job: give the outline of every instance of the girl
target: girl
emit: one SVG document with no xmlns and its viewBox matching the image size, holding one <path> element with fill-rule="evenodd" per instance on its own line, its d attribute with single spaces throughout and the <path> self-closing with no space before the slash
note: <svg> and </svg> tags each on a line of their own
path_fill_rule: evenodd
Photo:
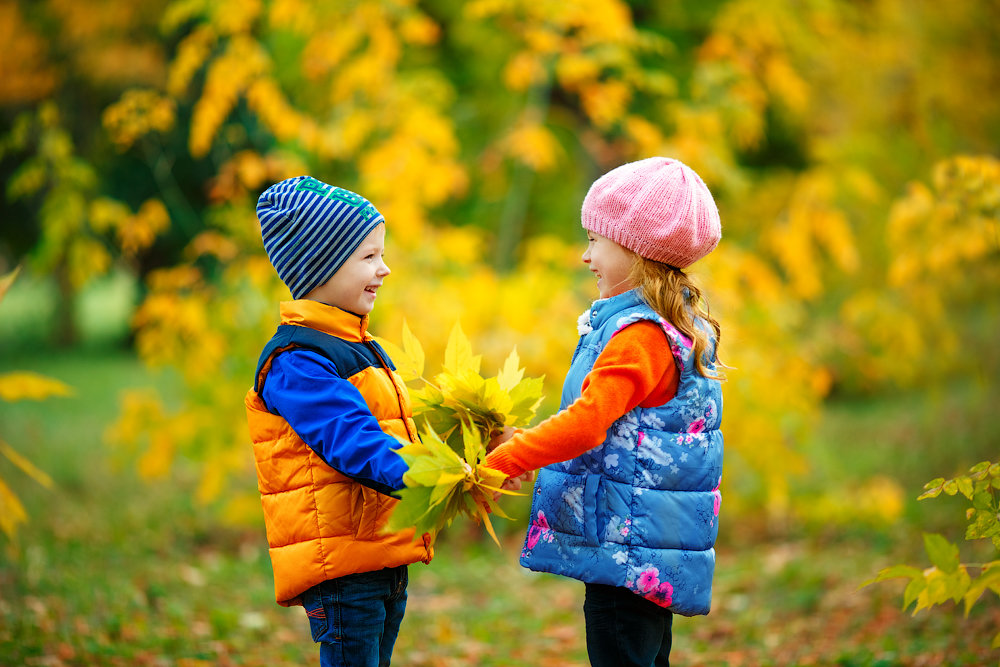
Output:
<svg viewBox="0 0 1000 667">
<path fill-rule="evenodd" d="M 672 614 L 695 615 L 709 613 L 719 510 L 722 454 L 720 377 L 716 371 L 719 325 L 703 308 L 700 292 L 682 270 L 714 249 L 722 235 L 719 214 L 709 190 L 693 170 L 676 160 L 658 157 L 622 165 L 595 181 L 584 200 L 581 219 L 590 241 L 582 258 L 596 276 L 600 297 L 578 321 L 580 337 L 564 385 L 560 412 L 531 429 L 518 432 L 488 455 L 485 463 L 514 479 L 542 466 L 534 489 L 529 527 L 520 563 L 531 570 L 560 574 L 583 581 L 587 587 L 584 608 L 588 652 L 592 666 L 669 665 Z"/>
</svg>

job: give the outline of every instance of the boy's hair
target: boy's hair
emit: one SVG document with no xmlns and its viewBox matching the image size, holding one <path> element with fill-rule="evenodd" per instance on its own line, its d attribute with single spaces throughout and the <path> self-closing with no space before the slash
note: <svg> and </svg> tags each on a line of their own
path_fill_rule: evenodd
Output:
<svg viewBox="0 0 1000 667">
<path fill-rule="evenodd" d="M 256 210 L 261 226 L 262 240 L 269 259 L 281 279 L 288 287 L 294 299 L 299 299 L 330 279 L 377 225 L 384 222 L 384 217 L 367 199 L 353 192 L 327 184 L 309 176 L 300 176 L 284 180 L 271 186 L 260 195 Z"/>
<path fill-rule="evenodd" d="M 646 258 L 680 268 L 686 267 L 713 250 L 721 239 L 721 225 L 718 209 L 708 188 L 696 173 L 678 160 L 662 157 L 653 157 L 619 166 L 595 181 L 584 199 L 581 215 L 583 228 L 605 237 Z"/>
<path fill-rule="evenodd" d="M 721 328 L 717 320 L 711 316 L 703 299 L 701 292 L 688 275 L 680 269 L 631 253 L 636 257 L 629 274 L 630 281 L 639 291 L 644 301 L 657 313 L 693 342 L 693 359 L 696 370 L 704 377 L 720 380 L 725 379 L 721 372 L 708 370 L 708 363 L 718 363 L 718 347 L 721 335 Z M 711 327 L 714 337 L 714 347 L 711 342 L 706 326 Z"/>
</svg>

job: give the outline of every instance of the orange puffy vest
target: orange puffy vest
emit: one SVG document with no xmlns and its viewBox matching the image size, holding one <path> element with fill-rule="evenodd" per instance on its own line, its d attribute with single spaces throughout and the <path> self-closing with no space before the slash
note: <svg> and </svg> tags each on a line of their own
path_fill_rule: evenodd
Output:
<svg viewBox="0 0 1000 667">
<path fill-rule="evenodd" d="M 255 389 L 249 390 L 245 399 L 274 577 L 276 601 L 283 606 L 300 604 L 300 594 L 323 581 L 347 575 L 422 561 L 429 562 L 434 555 L 428 535 L 416 539 L 412 529 L 393 534 L 383 531 L 396 500 L 359 483 L 328 466 L 295 432 L 284 418 L 269 412 Z M 406 387 L 384 358 L 382 366 L 369 366 L 346 378 L 359 390 L 384 432 L 415 442 L 417 437 Z M 350 342 L 371 342 L 367 329 L 368 317 L 360 318 L 340 309 L 307 299 L 281 303 L 281 324 L 307 327 Z M 262 387 L 274 356 L 295 345 L 294 341 L 289 347 L 279 348 L 261 362 L 255 387 Z"/>
</svg>

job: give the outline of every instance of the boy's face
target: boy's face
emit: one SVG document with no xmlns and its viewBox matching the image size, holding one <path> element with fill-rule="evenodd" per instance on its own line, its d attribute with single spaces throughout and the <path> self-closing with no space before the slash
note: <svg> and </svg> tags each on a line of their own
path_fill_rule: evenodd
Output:
<svg viewBox="0 0 1000 667">
<path fill-rule="evenodd" d="M 377 290 L 382 284 L 383 280 L 391 272 L 383 260 L 385 241 L 385 224 L 378 224 L 331 278 L 324 284 L 317 287 L 303 297 L 337 307 L 360 316 L 368 315 L 373 309 Z"/>
<path fill-rule="evenodd" d="M 608 298 L 632 289 L 628 276 L 635 259 L 633 255 L 619 244 L 601 235 L 588 231 L 588 246 L 582 257 L 583 261 L 597 277 L 600 298 Z"/>
</svg>

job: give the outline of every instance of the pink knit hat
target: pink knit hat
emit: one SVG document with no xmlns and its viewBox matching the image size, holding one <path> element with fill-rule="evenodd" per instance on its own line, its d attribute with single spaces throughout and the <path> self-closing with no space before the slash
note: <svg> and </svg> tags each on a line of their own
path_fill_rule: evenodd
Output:
<svg viewBox="0 0 1000 667">
<path fill-rule="evenodd" d="M 719 212 L 712 196 L 702 179 L 691 169 L 676 159 L 654 157 L 619 166 L 598 179 L 591 187 L 584 200 L 581 215 L 583 228 L 612 240 L 644 257 L 679 268 L 685 268 L 713 250 L 721 239 L 721 226 Z"/>
</svg>

